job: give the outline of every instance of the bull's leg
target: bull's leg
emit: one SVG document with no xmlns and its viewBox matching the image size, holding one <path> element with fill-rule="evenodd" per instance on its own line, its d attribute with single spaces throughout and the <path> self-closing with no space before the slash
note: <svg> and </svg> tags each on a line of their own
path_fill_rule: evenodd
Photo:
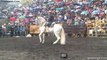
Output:
<svg viewBox="0 0 107 60">
<path fill-rule="evenodd" d="M 59 34 L 60 33 L 55 33 L 55 35 L 57 39 L 54 43 L 53 41 L 53 44 L 59 43 L 58 42 L 61 38 Z"/>
<path fill-rule="evenodd" d="M 42 38 L 43 32 L 40 32 L 39 35 L 40 44 L 42 42 Z"/>
<path fill-rule="evenodd" d="M 41 44 L 42 42 L 43 35 L 45 31 L 45 27 L 41 27 L 40 29 L 39 38 Z"/>
<path fill-rule="evenodd" d="M 45 33 L 43 33 L 42 36 L 43 36 L 43 40 L 42 43 L 44 43 L 45 39 Z"/>
</svg>

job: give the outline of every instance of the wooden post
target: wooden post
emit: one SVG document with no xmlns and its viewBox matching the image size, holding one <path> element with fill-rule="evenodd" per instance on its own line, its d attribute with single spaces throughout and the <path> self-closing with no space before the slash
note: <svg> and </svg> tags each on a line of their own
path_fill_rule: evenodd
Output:
<svg viewBox="0 0 107 60">
<path fill-rule="evenodd" d="M 95 32 L 95 37 L 98 37 L 97 29 L 98 23 L 97 25 L 98 20 L 98 17 L 96 17 L 95 20 L 95 28 L 94 26 Z"/>
</svg>

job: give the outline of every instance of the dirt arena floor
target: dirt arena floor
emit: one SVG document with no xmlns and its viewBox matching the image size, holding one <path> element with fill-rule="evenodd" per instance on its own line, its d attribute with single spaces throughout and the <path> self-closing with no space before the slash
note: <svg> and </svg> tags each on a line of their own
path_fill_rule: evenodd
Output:
<svg viewBox="0 0 107 60">
<path fill-rule="evenodd" d="M 29 38 L 23 37 L 18 37 L 20 38 L 12 37 L 13 38 L 8 37 L 4 38 L 0 38 L 0 60 L 107 60 L 107 38 L 93 38 L 95 37 L 91 38 L 87 37 L 88 38 L 75 38 L 67 37 L 67 44 L 64 46 L 59 45 L 61 44 L 52 45 L 52 43 L 56 40 L 54 39 L 56 38 L 47 36 L 46 39 L 45 43 L 44 44 L 40 44 L 37 36 Z M 67 58 L 62 58 L 61 55 L 63 54 L 67 54 Z"/>
</svg>

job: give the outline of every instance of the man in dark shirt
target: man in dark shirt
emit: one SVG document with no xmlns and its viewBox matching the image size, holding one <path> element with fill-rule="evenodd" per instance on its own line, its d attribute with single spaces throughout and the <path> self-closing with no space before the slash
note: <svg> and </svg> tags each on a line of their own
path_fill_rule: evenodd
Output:
<svg viewBox="0 0 107 60">
<path fill-rule="evenodd" d="M 49 26 L 49 28 L 54 21 L 54 14 L 51 12 L 49 12 L 48 18 L 47 22 L 48 20 L 47 26 Z"/>
</svg>

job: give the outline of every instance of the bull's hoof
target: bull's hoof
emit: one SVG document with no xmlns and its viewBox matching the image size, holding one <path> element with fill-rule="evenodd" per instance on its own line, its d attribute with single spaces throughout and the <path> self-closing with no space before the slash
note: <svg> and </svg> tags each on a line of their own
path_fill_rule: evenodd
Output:
<svg viewBox="0 0 107 60">
<path fill-rule="evenodd" d="M 41 39 L 40 42 L 41 43 L 42 43 Z"/>
<path fill-rule="evenodd" d="M 40 41 L 40 44 L 44 44 L 44 42 Z"/>
<path fill-rule="evenodd" d="M 56 44 L 56 42 L 52 43 L 55 44 Z"/>
<path fill-rule="evenodd" d="M 29 35 L 26 35 L 26 37 L 32 37 L 31 34 L 27 34 Z"/>
<path fill-rule="evenodd" d="M 66 44 L 62 44 L 60 45 L 64 45 Z"/>
</svg>

